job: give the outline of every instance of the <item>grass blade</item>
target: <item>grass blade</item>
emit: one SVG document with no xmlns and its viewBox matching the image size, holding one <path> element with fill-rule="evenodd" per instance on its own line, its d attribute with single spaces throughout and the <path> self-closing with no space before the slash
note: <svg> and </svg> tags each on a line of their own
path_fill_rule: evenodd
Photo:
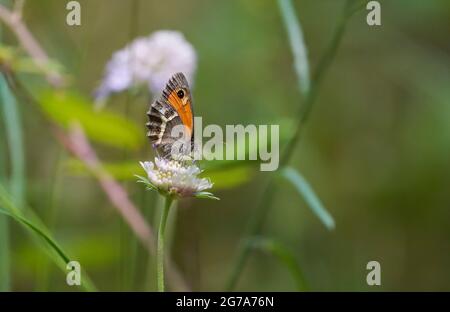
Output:
<svg viewBox="0 0 450 312">
<path fill-rule="evenodd" d="M 0 98 L 2 114 L 5 128 L 6 139 L 8 144 L 9 157 L 11 164 L 11 175 L 9 184 L 13 198 L 20 205 L 24 199 L 25 185 L 25 165 L 21 121 L 16 100 L 11 92 L 3 75 L 0 75 Z M 9 235 L 8 220 L 0 216 L 0 290 L 6 291 L 10 289 L 10 270 Z"/>
<path fill-rule="evenodd" d="M 49 255 L 52 260 L 66 273 L 66 264 L 72 260 L 51 235 L 49 231 L 35 215 L 28 208 L 27 210 L 29 217 L 25 216 L 24 212 L 16 206 L 8 192 L 0 185 L 0 213 L 10 217 L 28 230 L 29 230 L 32 235 L 38 242 L 42 242 L 39 246 L 47 253 L 48 248 L 52 251 Z M 96 289 L 89 277 L 84 272 L 81 287 L 87 291 L 95 291 Z"/>
<path fill-rule="evenodd" d="M 303 176 L 296 170 L 290 167 L 282 169 L 282 176 L 292 183 L 305 200 L 306 202 L 313 212 L 322 222 L 329 230 L 333 230 L 335 227 L 335 222 L 333 218 L 329 212 L 325 208 L 318 197 L 315 193 L 312 188 Z"/>
<path fill-rule="evenodd" d="M 11 92 L 3 75 L 0 78 L 0 96 L 2 107 L 7 138 L 9 148 L 11 165 L 11 193 L 14 199 L 18 203 L 19 207 L 23 203 L 25 188 L 25 165 L 22 130 L 21 121 L 15 98 Z"/>
<path fill-rule="evenodd" d="M 279 7 L 288 35 L 289 41 L 294 59 L 294 67 L 297 75 L 299 87 L 302 94 L 306 96 L 310 88 L 310 80 L 309 65 L 307 57 L 307 51 L 301 26 L 296 16 L 291 0 L 278 0 Z"/>
<path fill-rule="evenodd" d="M 9 212 L 2 208 L 0 208 L 0 213 L 11 217 L 17 221 L 21 223 L 30 229 L 38 235 L 48 243 L 62 260 L 66 263 L 70 262 L 70 260 L 68 256 L 64 253 L 60 246 L 41 229 L 30 221 L 24 217 L 19 214 L 13 214 Z"/>
</svg>

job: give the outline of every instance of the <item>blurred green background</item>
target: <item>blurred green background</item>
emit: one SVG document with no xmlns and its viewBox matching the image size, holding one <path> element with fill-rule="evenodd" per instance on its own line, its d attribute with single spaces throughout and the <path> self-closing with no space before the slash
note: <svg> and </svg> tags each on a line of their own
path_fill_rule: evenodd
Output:
<svg viewBox="0 0 450 312">
<path fill-rule="evenodd" d="M 447 0 L 382 1 L 382 27 L 369 27 L 366 23 L 367 11 L 363 10 L 351 18 L 337 55 L 321 88 L 303 137 L 291 162 L 308 180 L 336 221 L 336 230 L 328 231 L 307 206 L 291 184 L 282 180 L 264 227 L 264 236 L 283 242 L 296 256 L 310 290 L 379 290 L 450 291 L 450 4 Z M 292 64 L 292 54 L 276 1 L 260 0 L 208 1 L 81 0 L 81 27 L 66 26 L 65 0 L 26 1 L 23 19 L 50 56 L 61 63 L 71 78 L 72 88 L 89 98 L 101 80 L 105 64 L 113 53 L 135 38 L 162 29 L 180 30 L 198 52 L 198 68 L 193 91 L 195 111 L 207 124 L 280 124 L 282 136 L 290 136 L 301 101 Z M 73 169 L 73 159 L 52 136 L 46 119 L 35 106 L 19 101 L 26 160 L 26 201 L 51 229 L 55 237 L 89 274 L 100 290 L 155 290 L 155 281 L 152 260 L 134 237 L 92 177 Z M 171 254 L 194 290 L 223 290 L 247 224 L 260 199 L 270 175 L 252 167 L 250 171 L 234 173 L 242 183 L 212 189 L 221 201 L 184 200 L 171 215 Z M 65 275 L 53 265 L 19 226 L 11 221 L 11 274 L 13 290 L 74 290 L 65 284 Z M 339 0 L 300 0 L 293 3 L 302 26 L 312 71 L 328 45 L 344 2 Z M 292 276 L 275 258 L 254 250 L 238 283 L 237 290 L 278 291 L 296 289 Z M 148 96 L 123 93 L 111 98 L 106 108 L 133 121 L 144 136 Z M 135 163 L 153 158 L 150 145 L 144 141 L 137 151 L 94 144 L 102 161 Z M 132 169 L 124 183 L 132 199 L 146 216 L 150 224 L 155 225 L 157 196 L 135 183 Z M 0 123 L 1 182 L 6 183 L 10 166 L 3 117 Z M 369 287 L 366 283 L 366 263 L 372 260 L 381 262 L 382 286 Z M 22 75 L 23 82 L 37 90 L 46 83 L 34 75 Z M 2 25 L 3 45 L 17 46 L 16 38 Z"/>
</svg>

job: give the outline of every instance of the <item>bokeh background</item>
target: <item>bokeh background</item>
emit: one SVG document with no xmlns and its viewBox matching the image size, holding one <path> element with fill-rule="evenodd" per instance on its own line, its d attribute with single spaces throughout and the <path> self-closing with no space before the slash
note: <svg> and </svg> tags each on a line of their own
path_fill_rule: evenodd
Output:
<svg viewBox="0 0 450 312">
<path fill-rule="evenodd" d="M 291 184 L 280 179 L 274 204 L 265 223 L 263 236 L 283 243 L 295 256 L 310 290 L 345 291 L 385 290 L 450 291 L 450 4 L 447 0 L 382 1 L 382 27 L 369 27 L 366 23 L 366 10 L 356 13 L 350 20 L 337 55 L 328 72 L 291 164 L 304 175 L 337 223 L 333 232 L 326 229 Z M 65 0 L 26 1 L 23 19 L 51 57 L 61 63 L 71 79 L 71 88 L 89 99 L 102 78 L 105 64 L 113 53 L 135 38 L 162 29 L 180 30 L 198 52 L 198 68 L 194 86 L 195 113 L 209 124 L 280 124 L 282 137 L 288 137 L 293 129 L 301 101 L 288 40 L 276 1 L 260 0 L 207 1 L 81 0 L 82 26 L 66 26 Z M 26 162 L 26 202 L 41 218 L 67 252 L 80 262 L 100 290 L 155 290 L 154 261 L 137 241 L 91 175 L 83 171 L 52 135 L 46 118 L 37 106 L 18 100 L 23 133 Z M 252 164 L 243 163 L 239 170 L 223 170 L 213 191 L 221 201 L 184 200 L 172 211 L 170 222 L 170 254 L 194 290 L 223 291 L 248 222 L 252 217 L 270 176 Z M 11 290 L 75 290 L 65 284 L 65 276 L 34 243 L 23 227 L 10 220 Z M 293 3 L 303 29 L 311 70 L 315 68 L 330 40 L 344 2 L 339 0 L 298 0 Z M 296 290 L 294 280 L 287 269 L 270 254 L 254 250 L 237 284 L 237 290 L 274 291 Z M 133 121 L 144 137 L 148 95 L 135 95 L 124 92 L 111 98 L 105 108 Z M 134 182 L 135 171 L 122 169 L 120 180 L 151 225 L 156 225 L 158 197 Z M 136 150 L 122 149 L 93 143 L 100 158 L 105 163 L 132 163 L 153 158 L 150 146 L 144 138 Z M 11 169 L 4 121 L 0 118 L 0 150 L 1 182 L 7 185 Z M 366 263 L 372 260 L 380 261 L 382 271 L 382 286 L 369 287 L 366 283 Z M 41 76 L 25 74 L 20 76 L 23 83 L 37 90 L 46 85 Z M 2 45 L 18 46 L 14 35 L 2 24 Z"/>
</svg>

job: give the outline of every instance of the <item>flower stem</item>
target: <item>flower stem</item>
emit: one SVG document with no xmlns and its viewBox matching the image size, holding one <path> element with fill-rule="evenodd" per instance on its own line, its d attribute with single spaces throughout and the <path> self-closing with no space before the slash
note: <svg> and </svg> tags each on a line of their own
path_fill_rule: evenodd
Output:
<svg viewBox="0 0 450 312">
<path fill-rule="evenodd" d="M 157 248 L 157 290 L 160 292 L 164 292 L 164 239 L 164 235 L 167 219 L 171 205 L 173 201 L 173 197 L 167 196 L 166 198 L 164 207 L 161 216 L 160 223 L 158 231 Z"/>
</svg>

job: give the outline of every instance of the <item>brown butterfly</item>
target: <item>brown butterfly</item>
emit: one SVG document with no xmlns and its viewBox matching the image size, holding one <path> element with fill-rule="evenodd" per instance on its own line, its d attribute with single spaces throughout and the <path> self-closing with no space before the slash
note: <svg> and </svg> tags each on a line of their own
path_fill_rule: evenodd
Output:
<svg viewBox="0 0 450 312">
<path fill-rule="evenodd" d="M 155 148 L 159 155 L 165 158 L 169 157 L 174 158 L 173 147 L 175 143 L 183 139 L 184 143 L 179 147 L 177 147 L 177 153 L 184 155 L 189 154 L 193 146 L 193 137 L 194 128 L 193 119 L 192 98 L 188 83 L 185 77 L 182 73 L 176 73 L 169 80 L 159 99 L 152 103 L 147 114 L 149 121 L 146 125 L 149 130 L 147 134 L 153 147 Z M 178 130 L 176 136 L 172 132 L 176 126 L 184 131 L 181 136 Z"/>
</svg>

